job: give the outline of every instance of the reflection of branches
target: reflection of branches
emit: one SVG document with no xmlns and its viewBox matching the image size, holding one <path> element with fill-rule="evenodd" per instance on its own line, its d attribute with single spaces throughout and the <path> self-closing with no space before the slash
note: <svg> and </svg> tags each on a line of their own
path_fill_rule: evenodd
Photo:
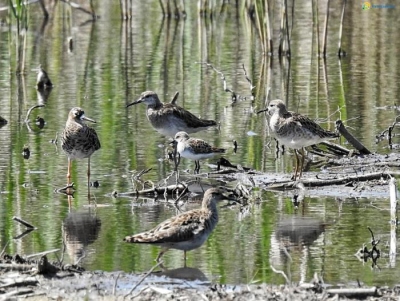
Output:
<svg viewBox="0 0 400 301">
<path fill-rule="evenodd" d="M 244 64 L 242 64 L 242 69 L 243 67 L 245 77 L 249 84 L 250 88 L 250 92 L 252 93 L 252 90 L 256 87 L 252 85 L 252 81 L 250 79 L 247 75 L 247 72 L 245 68 Z"/>
<path fill-rule="evenodd" d="M 41 104 L 37 105 L 36 105 L 30 108 L 27 113 L 25 120 L 26 123 L 30 122 L 29 121 L 29 117 L 33 109 L 41 107 L 45 107 L 45 105 Z"/>
<path fill-rule="evenodd" d="M 392 149 L 392 133 L 394 128 L 397 124 L 398 123 L 398 119 L 400 116 L 399 114 L 395 119 L 391 126 L 390 126 L 378 135 L 376 135 L 377 142 L 375 143 L 378 143 L 384 139 L 387 132 L 387 137 L 389 145 L 389 148 Z"/>
<path fill-rule="evenodd" d="M 217 73 L 220 75 L 223 82 L 223 87 L 225 92 L 230 92 L 232 96 L 232 101 L 236 101 L 237 100 L 237 96 L 235 92 L 227 87 L 226 79 L 225 78 L 224 74 L 213 66 L 212 64 L 204 62 L 199 62 L 199 64 L 201 64 L 206 65 L 206 66 L 211 68 Z"/>
<path fill-rule="evenodd" d="M 97 19 L 99 16 L 96 15 L 94 9 L 93 11 L 93 7 L 91 7 L 92 11 L 89 11 L 91 10 L 85 8 L 74 2 L 65 0 L 61 0 L 61 1 L 66 3 L 70 5 L 71 7 L 82 11 L 92 16 L 93 20 Z"/>
</svg>

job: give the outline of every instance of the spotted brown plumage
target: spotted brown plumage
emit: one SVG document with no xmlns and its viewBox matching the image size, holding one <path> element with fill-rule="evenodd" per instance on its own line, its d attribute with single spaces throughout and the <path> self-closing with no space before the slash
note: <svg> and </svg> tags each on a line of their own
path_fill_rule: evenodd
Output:
<svg viewBox="0 0 400 301">
<path fill-rule="evenodd" d="M 200 165 L 199 160 L 204 159 L 210 158 L 218 154 L 225 152 L 225 149 L 215 147 L 209 144 L 205 141 L 201 139 L 194 138 L 190 138 L 186 132 L 181 131 L 181 132 L 176 133 L 174 139 L 177 143 L 177 151 L 181 157 L 187 158 L 195 161 L 195 173 L 200 171 Z"/>
<path fill-rule="evenodd" d="M 79 159 L 88 158 L 88 185 L 90 178 L 90 157 L 95 151 L 100 149 L 101 145 L 95 130 L 86 125 L 85 121 L 96 123 L 96 121 L 85 116 L 83 111 L 80 107 L 75 107 L 70 110 L 64 131 L 61 136 L 61 147 L 68 157 L 68 169 L 67 178 L 68 184 L 70 183 L 71 173 L 71 168 L 72 160 Z"/>
<path fill-rule="evenodd" d="M 148 231 L 130 236 L 125 236 L 124 241 L 130 243 L 141 243 L 157 245 L 162 247 L 155 261 L 159 262 L 164 253 L 169 249 L 176 249 L 185 251 L 185 261 L 186 259 L 186 251 L 192 250 L 201 246 L 207 239 L 210 234 L 218 223 L 218 214 L 216 202 L 225 198 L 221 189 L 217 188 L 210 188 L 205 193 L 203 199 L 201 208 L 192 210 L 185 212 L 166 220 L 158 225 L 154 228 Z"/>
<path fill-rule="evenodd" d="M 177 132 L 184 131 L 188 133 L 192 133 L 207 129 L 207 128 L 217 125 L 216 121 L 201 119 L 197 117 L 187 110 L 175 104 L 175 101 L 171 103 L 162 103 L 155 92 L 151 91 L 147 91 L 142 93 L 139 99 L 127 105 L 127 107 L 140 103 L 144 103 L 147 107 L 146 114 L 148 119 L 153 127 L 160 133 L 166 136 L 174 137 Z"/>
<path fill-rule="evenodd" d="M 287 110 L 286 106 L 282 100 L 272 100 L 269 104 L 267 110 L 269 115 L 271 116 L 269 124 L 272 132 L 280 143 L 295 150 L 296 164 L 295 173 L 293 177 L 295 181 L 296 179 L 299 167 L 298 149 L 302 156 L 299 179 L 301 178 L 304 161 L 304 147 L 320 143 L 321 142 L 339 137 L 338 133 L 331 132 L 324 129 L 315 122 L 306 116 L 293 112 Z"/>
</svg>

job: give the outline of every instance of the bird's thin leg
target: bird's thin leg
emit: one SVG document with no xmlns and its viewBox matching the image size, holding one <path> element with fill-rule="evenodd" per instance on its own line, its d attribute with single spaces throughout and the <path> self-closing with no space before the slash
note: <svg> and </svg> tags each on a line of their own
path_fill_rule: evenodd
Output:
<svg viewBox="0 0 400 301">
<path fill-rule="evenodd" d="M 304 148 L 301 148 L 301 157 L 302 155 L 301 161 L 301 165 L 299 179 L 301 178 L 304 166 L 304 161 L 305 157 L 304 152 Z"/>
<path fill-rule="evenodd" d="M 295 156 L 296 160 L 296 164 L 294 174 L 292 177 L 292 180 L 295 181 L 296 181 L 296 179 L 298 171 L 299 161 L 298 154 L 296 149 L 294 149 Z"/>
<path fill-rule="evenodd" d="M 200 166 L 199 165 L 199 161 L 197 160 L 195 160 L 195 168 L 194 173 L 197 174 L 199 173 Z"/>
<path fill-rule="evenodd" d="M 69 157 L 68 160 L 68 164 L 67 179 L 67 185 L 70 185 L 71 175 L 71 171 L 72 161 Z"/>
<path fill-rule="evenodd" d="M 88 199 L 90 204 L 90 155 L 88 158 L 88 164 L 87 177 L 88 179 L 87 178 L 88 192 Z"/>
<path fill-rule="evenodd" d="M 184 267 L 186 267 L 186 258 L 187 260 L 186 254 L 186 250 L 184 250 Z"/>
<path fill-rule="evenodd" d="M 158 255 L 156 259 L 156 262 L 160 263 L 160 260 L 161 258 L 168 249 L 169 248 L 165 248 L 161 250 Z"/>
</svg>

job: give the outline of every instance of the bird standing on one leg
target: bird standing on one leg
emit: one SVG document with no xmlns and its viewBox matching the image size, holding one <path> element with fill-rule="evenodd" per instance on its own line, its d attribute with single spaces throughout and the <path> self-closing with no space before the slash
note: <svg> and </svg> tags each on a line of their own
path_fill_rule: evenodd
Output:
<svg viewBox="0 0 400 301">
<path fill-rule="evenodd" d="M 328 140 L 338 138 L 339 134 L 325 130 L 312 120 L 306 116 L 293 112 L 287 110 L 283 100 L 272 100 L 269 104 L 267 109 L 259 111 L 258 113 L 265 111 L 271 116 L 269 123 L 272 132 L 280 143 L 290 148 L 294 149 L 296 160 L 295 172 L 292 178 L 296 180 L 298 172 L 299 174 L 298 180 L 301 178 L 304 164 L 304 147 L 316 144 Z M 298 155 L 301 154 L 301 163 L 298 156 Z"/>
<path fill-rule="evenodd" d="M 142 93 L 139 99 L 126 106 L 128 107 L 140 103 L 146 104 L 147 108 L 146 115 L 152 126 L 160 133 L 165 136 L 174 137 L 177 132 L 184 131 L 188 133 L 192 133 L 207 129 L 209 127 L 218 125 L 214 120 L 207 120 L 198 118 L 187 110 L 175 104 L 175 100 L 171 103 L 162 103 L 155 92 L 147 91 Z"/>
<path fill-rule="evenodd" d="M 68 157 L 68 166 L 67 181 L 70 185 L 72 160 L 77 159 L 88 158 L 88 168 L 87 172 L 88 180 L 88 188 L 90 183 L 90 156 L 101 147 L 96 131 L 85 124 L 84 121 L 88 121 L 96 123 L 96 121 L 85 116 L 83 111 L 80 107 L 75 107 L 70 110 L 64 131 L 61 136 L 62 148 Z"/>
<path fill-rule="evenodd" d="M 201 208 L 188 211 L 170 218 L 161 223 L 154 228 L 148 231 L 130 236 L 126 236 L 124 239 L 125 242 L 134 243 L 143 243 L 156 245 L 162 247 L 155 261 L 159 262 L 164 253 L 169 249 L 176 249 L 184 251 L 184 259 L 186 263 L 186 252 L 199 247 L 205 242 L 210 234 L 218 223 L 218 214 L 216 202 L 225 199 L 222 189 L 214 188 L 210 188 L 205 193 L 203 199 Z"/>
<path fill-rule="evenodd" d="M 212 146 L 205 141 L 201 139 L 194 138 L 190 138 L 186 132 L 181 131 L 176 134 L 174 140 L 177 142 L 176 149 L 180 156 L 186 158 L 191 159 L 195 161 L 195 168 L 194 172 L 199 174 L 200 166 L 199 160 L 204 159 L 211 158 L 217 154 L 224 153 L 225 149 Z"/>
</svg>

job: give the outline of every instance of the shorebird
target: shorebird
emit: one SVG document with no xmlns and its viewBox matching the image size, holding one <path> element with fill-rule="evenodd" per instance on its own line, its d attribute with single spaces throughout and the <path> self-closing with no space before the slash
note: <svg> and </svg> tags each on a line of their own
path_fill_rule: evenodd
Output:
<svg viewBox="0 0 400 301">
<path fill-rule="evenodd" d="M 186 132 L 181 131 L 181 132 L 176 133 L 174 140 L 176 143 L 176 149 L 180 156 L 185 158 L 195 160 L 195 168 L 194 172 L 198 173 L 200 169 L 200 165 L 199 160 L 204 159 L 211 158 L 217 154 L 224 153 L 225 149 L 212 146 L 205 141 L 201 139 L 194 138 L 190 138 Z M 179 159 L 178 162 L 179 165 Z"/>
<path fill-rule="evenodd" d="M 213 120 L 200 119 L 185 109 L 175 104 L 175 99 L 170 103 L 162 103 L 155 92 L 147 91 L 142 93 L 139 99 L 127 105 L 127 107 L 137 104 L 142 103 L 146 104 L 147 108 L 146 115 L 152 126 L 160 133 L 165 136 L 173 137 L 177 132 L 182 131 L 192 133 L 207 129 L 207 128 L 218 124 Z"/>
<path fill-rule="evenodd" d="M 180 214 L 170 218 L 161 223 L 151 230 L 130 236 L 125 236 L 124 241 L 130 243 L 143 243 L 156 245 L 162 247 L 156 259 L 159 262 L 164 253 L 171 248 L 184 251 L 184 258 L 186 262 L 186 252 L 198 248 L 206 241 L 210 234 L 218 223 L 218 214 L 216 202 L 225 198 L 221 189 L 217 188 L 210 188 L 205 192 L 202 203 L 202 207 L 198 209 L 194 209 Z"/>
<path fill-rule="evenodd" d="M 47 73 L 42 67 L 42 65 L 39 65 L 38 69 L 37 78 L 37 82 L 36 84 L 38 89 L 49 88 L 51 88 L 53 85 Z"/>
<path fill-rule="evenodd" d="M 88 188 L 90 183 L 90 156 L 101 147 L 96 131 L 85 124 L 84 121 L 88 121 L 96 123 L 96 121 L 85 116 L 83 111 L 80 107 L 75 107 L 70 110 L 64 131 L 61 136 L 61 142 L 62 148 L 68 157 L 68 166 L 67 181 L 70 185 L 72 160 L 79 159 L 88 158 L 88 167 L 87 171 L 88 181 Z"/>
<path fill-rule="evenodd" d="M 272 132 L 280 143 L 290 148 L 294 149 L 296 161 L 295 173 L 291 179 L 296 180 L 298 172 L 301 179 L 304 162 L 304 147 L 316 144 L 331 139 L 339 138 L 339 134 L 325 130 L 315 122 L 306 116 L 294 112 L 288 111 L 283 101 L 281 100 L 272 100 L 266 109 L 259 111 L 258 113 L 266 111 L 271 117 L 269 123 Z M 299 173 L 299 153 L 302 156 L 300 170 Z"/>
</svg>

